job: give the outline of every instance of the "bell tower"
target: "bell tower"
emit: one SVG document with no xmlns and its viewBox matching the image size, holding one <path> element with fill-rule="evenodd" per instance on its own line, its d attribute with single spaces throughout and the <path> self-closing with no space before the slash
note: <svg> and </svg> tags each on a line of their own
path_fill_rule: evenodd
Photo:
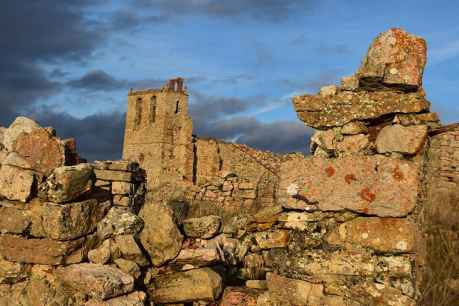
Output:
<svg viewBox="0 0 459 306">
<path fill-rule="evenodd" d="M 184 86 L 184 81 L 181 77 L 168 81 L 162 88 L 132 91 L 128 92 L 128 106 L 126 116 L 123 150 L 123 159 L 135 160 L 140 163 L 141 167 L 146 170 L 149 189 L 163 182 L 186 183 L 192 181 L 193 170 L 192 121 L 188 113 L 188 95 Z"/>
</svg>

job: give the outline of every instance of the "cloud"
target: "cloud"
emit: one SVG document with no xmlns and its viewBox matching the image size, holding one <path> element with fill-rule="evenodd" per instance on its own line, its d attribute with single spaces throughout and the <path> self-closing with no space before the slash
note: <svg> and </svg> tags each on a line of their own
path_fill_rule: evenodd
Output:
<svg viewBox="0 0 459 306">
<path fill-rule="evenodd" d="M 175 17 L 179 16 L 194 15 L 205 15 L 215 17 L 251 17 L 249 18 L 277 21 L 282 21 L 290 15 L 294 13 L 300 13 L 309 10 L 311 1 L 299 0 L 251 0 L 253 1 L 243 0 L 222 1 L 218 0 L 135 0 L 135 7 L 142 7 L 150 9 L 156 9 L 160 11 L 162 15 Z"/>
<path fill-rule="evenodd" d="M 118 89 L 124 86 L 125 82 L 117 80 L 110 75 L 104 71 L 100 70 L 93 70 L 84 75 L 80 78 L 67 82 L 67 85 L 78 89 L 91 90 L 101 90 L 106 91 L 111 90 Z"/>
<path fill-rule="evenodd" d="M 125 113 L 118 112 L 104 113 L 100 113 L 82 118 L 77 118 L 66 112 L 55 112 L 49 107 L 40 107 L 27 115 L 33 118 L 42 126 L 51 126 L 56 129 L 58 136 L 62 138 L 69 138 L 74 137 L 77 142 L 77 150 L 83 157 L 89 160 L 104 159 L 120 159 L 122 152 L 122 145 L 124 137 L 124 127 Z"/>
<path fill-rule="evenodd" d="M 0 13 L 0 25 L 2 29 L 2 37 L 0 51 L 0 106 L 2 110 L 0 114 L 0 123 L 6 125 L 19 113 L 32 106 L 39 100 L 50 96 L 58 92 L 61 88 L 61 83 L 48 79 L 49 75 L 43 67 L 44 62 L 50 64 L 64 63 L 68 61 L 78 61 L 88 57 L 101 41 L 101 36 L 83 16 L 83 10 L 92 2 L 88 0 L 74 2 L 67 1 L 57 4 L 52 0 L 46 0 L 27 2 L 11 0 L 4 0 Z"/>
<path fill-rule="evenodd" d="M 269 123 L 262 122 L 255 117 L 246 115 L 252 108 L 256 111 L 257 108 L 264 104 L 265 100 L 262 98 L 251 100 L 210 96 L 206 96 L 199 93 L 194 95 L 197 102 L 190 104 L 190 113 L 193 119 L 194 133 L 201 137 L 209 137 L 242 143 L 249 145 L 258 149 L 282 153 L 297 151 L 305 152 L 308 139 L 312 133 L 312 129 L 306 127 L 303 123 L 292 121 L 277 121 Z"/>
</svg>

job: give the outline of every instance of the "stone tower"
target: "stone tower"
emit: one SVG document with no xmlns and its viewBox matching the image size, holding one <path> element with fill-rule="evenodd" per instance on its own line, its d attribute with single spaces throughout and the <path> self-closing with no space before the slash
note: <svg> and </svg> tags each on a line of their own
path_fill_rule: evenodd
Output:
<svg viewBox="0 0 459 306">
<path fill-rule="evenodd" d="M 188 95 L 184 86 L 182 77 L 168 81 L 162 88 L 136 91 L 130 91 L 128 95 L 128 107 L 126 117 L 123 151 L 123 159 L 138 161 L 143 169 L 147 170 L 148 187 L 151 188 L 163 182 L 186 183 L 192 181 L 193 152 L 192 145 L 192 121 L 188 113 Z"/>
</svg>

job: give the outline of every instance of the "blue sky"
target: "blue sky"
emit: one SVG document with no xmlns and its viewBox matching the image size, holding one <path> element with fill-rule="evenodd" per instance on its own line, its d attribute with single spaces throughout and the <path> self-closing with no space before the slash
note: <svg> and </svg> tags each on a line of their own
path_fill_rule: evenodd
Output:
<svg viewBox="0 0 459 306">
<path fill-rule="evenodd" d="M 339 82 L 340 77 L 354 73 L 373 38 L 379 33 L 393 27 L 401 27 L 411 33 L 422 36 L 428 41 L 428 62 L 424 76 L 424 87 L 435 111 L 439 111 L 443 123 L 459 122 L 459 103 L 456 97 L 459 91 L 459 5 L 452 1 L 379 1 L 237 0 L 227 1 L 205 0 L 134 0 L 128 1 L 82 0 L 72 4 L 48 0 L 38 0 L 33 4 L 23 1 L 6 0 L 1 18 L 7 27 L 0 54 L 1 105 L 4 110 L 0 118 L 0 125 L 7 125 L 16 114 L 25 114 L 34 117 L 42 124 L 55 126 L 59 134 L 65 137 L 76 136 L 82 154 L 91 158 L 120 158 L 124 113 L 126 109 L 126 95 L 129 88 L 157 87 L 168 78 L 179 76 L 186 78 L 196 133 L 246 143 L 259 148 L 283 152 L 306 150 L 307 138 L 312 131 L 303 127 L 293 111 L 290 100 L 293 95 L 316 92 L 320 86 Z M 20 16 L 32 16 L 24 24 Z"/>
</svg>

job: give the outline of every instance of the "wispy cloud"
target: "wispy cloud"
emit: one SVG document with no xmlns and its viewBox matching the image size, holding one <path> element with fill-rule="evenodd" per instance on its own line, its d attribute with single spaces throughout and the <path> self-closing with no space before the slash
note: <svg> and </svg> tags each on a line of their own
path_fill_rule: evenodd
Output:
<svg viewBox="0 0 459 306">
<path fill-rule="evenodd" d="M 459 39 L 450 42 L 440 47 L 434 48 L 430 53 L 430 57 L 433 63 L 440 62 L 441 62 L 455 58 L 459 56 Z"/>
</svg>

